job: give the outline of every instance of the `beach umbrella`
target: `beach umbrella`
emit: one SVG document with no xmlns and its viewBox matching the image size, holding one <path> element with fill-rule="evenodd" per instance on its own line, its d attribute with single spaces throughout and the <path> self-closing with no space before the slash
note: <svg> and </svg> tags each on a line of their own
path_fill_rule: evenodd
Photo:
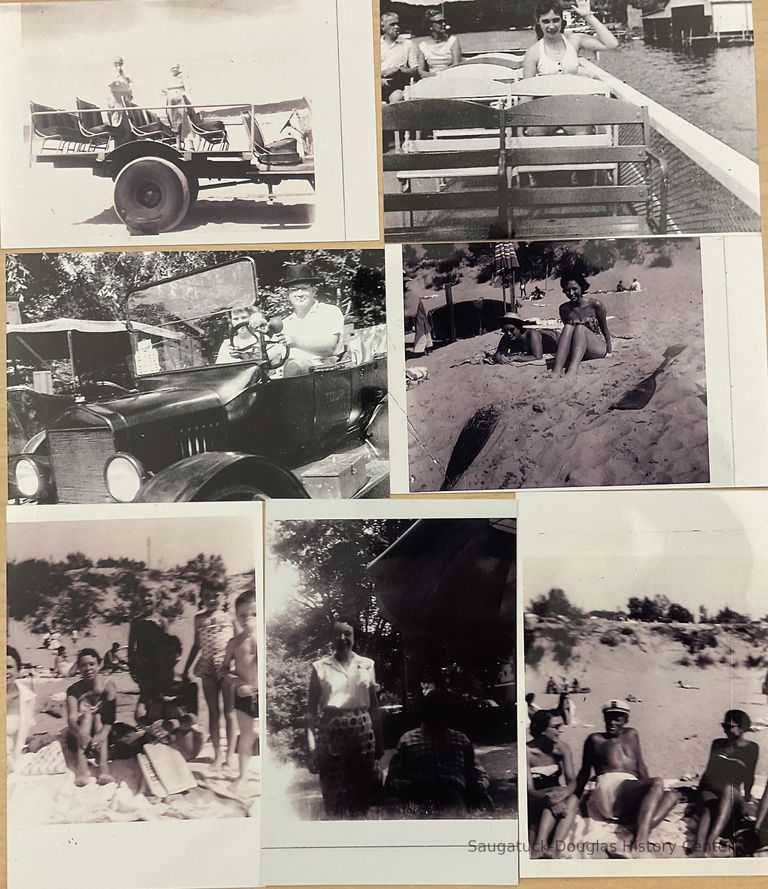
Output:
<svg viewBox="0 0 768 889">
<path fill-rule="evenodd" d="M 520 268 L 515 246 L 512 242 L 500 242 L 495 245 L 494 252 L 494 276 L 499 278 L 502 286 L 504 308 L 506 312 L 506 288 L 512 285 L 511 302 L 511 307 L 514 311 L 517 307 L 514 292 L 514 284 L 515 270 Z"/>
<path fill-rule="evenodd" d="M 481 641 L 496 637 L 514 638 L 516 594 L 516 519 L 423 519 L 416 522 L 368 567 L 380 607 L 387 618 L 404 636 L 424 636 L 444 643 Z"/>
</svg>

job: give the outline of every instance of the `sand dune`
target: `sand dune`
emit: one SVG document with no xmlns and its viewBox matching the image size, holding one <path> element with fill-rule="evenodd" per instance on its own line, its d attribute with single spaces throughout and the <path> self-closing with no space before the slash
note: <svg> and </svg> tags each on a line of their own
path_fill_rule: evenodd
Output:
<svg viewBox="0 0 768 889">
<path fill-rule="evenodd" d="M 697 259 L 698 251 L 692 244 L 670 269 L 626 266 L 593 277 L 591 291 L 606 307 L 614 343 L 613 357 L 583 364 L 576 383 L 552 377 L 544 367 L 526 365 L 492 366 L 465 362 L 495 349 L 500 334 L 492 333 L 457 342 L 408 363 L 428 367 L 429 379 L 408 392 L 411 491 L 438 491 L 454 444 L 463 424 L 479 408 L 492 403 L 502 408 L 498 426 L 477 459 L 456 485 L 456 490 L 706 483 L 709 473 L 702 300 L 690 259 Z M 637 411 L 609 411 L 611 405 L 661 365 L 666 348 L 679 342 L 687 346 L 657 378 L 657 391 L 647 407 Z M 546 300 L 523 303 L 519 313 L 526 318 L 556 319 L 562 298 L 550 280 Z M 643 293 L 597 293 L 621 279 L 630 280 L 636 273 L 645 288 Z M 500 297 L 499 291 L 476 285 L 470 296 Z M 430 308 L 442 301 L 440 297 L 425 304 Z"/>
</svg>

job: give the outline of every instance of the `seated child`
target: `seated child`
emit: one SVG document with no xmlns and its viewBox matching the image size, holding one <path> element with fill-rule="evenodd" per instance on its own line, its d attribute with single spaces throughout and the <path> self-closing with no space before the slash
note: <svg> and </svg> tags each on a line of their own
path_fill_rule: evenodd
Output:
<svg viewBox="0 0 768 889">
<path fill-rule="evenodd" d="M 553 354 L 557 351 L 557 336 L 555 331 L 541 331 L 532 329 L 524 330 L 527 323 L 515 312 L 507 312 L 502 318 L 502 329 L 503 333 L 496 351 L 492 357 L 492 362 L 496 364 L 509 364 L 535 361 L 543 364 L 543 356 L 545 352 Z"/>
<path fill-rule="evenodd" d="M 248 766 L 258 739 L 256 731 L 256 721 L 258 716 L 257 623 L 257 605 L 254 591 L 246 591 L 237 598 L 235 604 L 235 617 L 240 630 L 228 643 L 223 662 L 219 672 L 221 680 L 233 683 L 235 695 L 235 708 L 240 732 L 238 746 L 239 775 L 233 786 L 233 791 L 237 793 L 243 790 L 248 779 Z M 229 672 L 233 659 L 235 665 L 234 674 Z"/>
<path fill-rule="evenodd" d="M 79 788 L 87 785 L 91 777 L 86 757 L 92 756 L 96 759 L 98 771 L 98 783 L 102 785 L 111 783 L 115 780 L 108 770 L 108 738 L 116 716 L 116 689 L 114 683 L 99 674 L 100 656 L 93 648 L 84 648 L 78 653 L 76 663 L 81 678 L 67 689 L 67 726 L 65 743 L 67 750 L 75 755 L 75 783 Z"/>
<path fill-rule="evenodd" d="M 712 855 L 718 840 L 722 835 L 728 823 L 737 823 L 746 813 L 746 805 L 750 800 L 759 750 L 755 742 L 746 740 L 742 735 L 751 728 L 751 720 L 746 712 L 739 710 L 728 710 L 722 724 L 726 737 L 712 741 L 708 762 L 698 789 L 698 800 L 699 824 L 697 829 L 695 850 L 706 855 Z"/>
<path fill-rule="evenodd" d="M 165 692 L 152 695 L 140 695 L 135 714 L 138 726 L 145 732 L 141 744 L 150 742 L 165 743 L 176 748 L 187 761 L 193 760 L 198 756 L 203 745 L 203 733 L 197 726 L 197 685 L 189 681 L 173 682 Z"/>
</svg>

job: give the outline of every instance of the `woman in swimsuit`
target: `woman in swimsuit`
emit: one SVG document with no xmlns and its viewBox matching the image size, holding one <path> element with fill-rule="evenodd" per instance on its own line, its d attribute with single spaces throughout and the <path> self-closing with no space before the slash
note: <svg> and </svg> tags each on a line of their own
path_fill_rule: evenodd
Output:
<svg viewBox="0 0 768 889">
<path fill-rule="evenodd" d="M 560 733 L 564 723 L 560 714 L 551 710 L 539 710 L 531 715 L 530 732 L 533 738 L 527 743 L 529 840 L 531 845 L 531 858 L 550 857 L 557 858 L 562 848 L 562 843 L 570 830 L 578 807 L 578 798 L 574 795 L 576 777 L 571 750 L 565 742 L 560 739 Z"/>
<path fill-rule="evenodd" d="M 217 770 L 221 767 L 223 760 L 220 744 L 220 715 L 223 704 L 225 716 L 228 759 L 235 761 L 235 741 L 237 733 L 237 719 L 234 710 L 234 697 L 228 685 L 223 684 L 218 672 L 223 664 L 228 643 L 235 634 L 235 623 L 225 610 L 225 590 L 221 585 L 203 584 L 201 591 L 202 609 L 194 617 L 194 641 L 183 672 L 183 679 L 187 681 L 189 670 L 197 658 L 194 674 L 201 679 L 209 716 L 210 736 L 214 754 L 213 769 Z"/>
<path fill-rule="evenodd" d="M 722 724 L 726 737 L 714 740 L 711 746 L 708 763 L 698 788 L 699 823 L 696 838 L 695 851 L 700 854 L 713 855 L 718 840 L 729 822 L 736 824 L 746 814 L 746 805 L 750 801 L 759 751 L 757 744 L 744 738 L 744 733 L 750 729 L 751 721 L 748 714 L 740 710 L 728 710 Z"/>
<path fill-rule="evenodd" d="M 612 354 L 611 338 L 607 323 L 605 307 L 599 300 L 584 295 L 589 288 L 589 282 L 579 273 L 570 273 L 562 276 L 560 280 L 561 289 L 569 301 L 560 305 L 559 312 L 564 326 L 559 338 L 553 371 L 558 376 L 575 377 L 583 360 L 589 360 L 606 358 Z"/>
<path fill-rule="evenodd" d="M 528 49 L 524 57 L 523 74 L 524 78 L 549 74 L 579 74 L 579 52 L 584 51 L 600 51 L 613 50 L 619 45 L 616 37 L 591 13 L 589 0 L 577 0 L 574 6 L 575 10 L 595 32 L 595 36 L 581 33 L 564 35 L 565 22 L 563 15 L 563 4 L 558 0 L 539 0 L 536 7 L 536 32 L 540 39 Z"/>
<path fill-rule="evenodd" d="M 462 59 L 462 52 L 458 38 L 454 35 L 449 35 L 449 27 L 441 10 L 437 8 L 431 8 L 426 11 L 424 19 L 426 36 L 418 41 L 418 62 L 419 74 L 422 78 L 433 76 L 446 69 L 460 64 Z"/>
<path fill-rule="evenodd" d="M 84 648 L 78 654 L 76 662 L 81 678 L 67 689 L 66 701 L 68 725 L 66 735 L 66 747 L 75 757 L 75 784 L 79 787 L 86 786 L 91 779 L 87 760 L 88 755 L 96 758 L 98 772 L 97 782 L 102 785 L 114 782 L 114 777 L 110 774 L 108 764 L 108 739 L 116 718 L 116 688 L 113 682 L 99 674 L 101 658 L 93 648 Z"/>
</svg>

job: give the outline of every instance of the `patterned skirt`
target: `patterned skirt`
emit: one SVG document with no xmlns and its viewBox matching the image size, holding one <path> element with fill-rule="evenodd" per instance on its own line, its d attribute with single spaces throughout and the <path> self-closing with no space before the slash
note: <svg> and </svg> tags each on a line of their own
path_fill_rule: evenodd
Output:
<svg viewBox="0 0 768 889">
<path fill-rule="evenodd" d="M 377 772 L 375 752 L 375 738 L 370 713 L 365 709 L 338 710 L 329 708 L 323 712 L 318 729 L 317 746 L 318 770 L 326 813 L 332 818 L 352 818 L 365 816 L 370 805 L 377 787 Z"/>
</svg>

